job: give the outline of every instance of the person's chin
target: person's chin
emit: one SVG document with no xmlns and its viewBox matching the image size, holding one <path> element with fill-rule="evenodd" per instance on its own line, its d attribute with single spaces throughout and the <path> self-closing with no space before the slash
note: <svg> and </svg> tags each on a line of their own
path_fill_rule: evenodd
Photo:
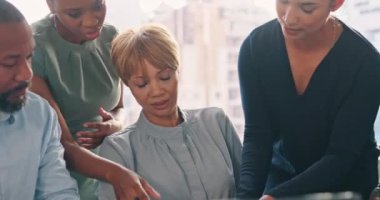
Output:
<svg viewBox="0 0 380 200">
<path fill-rule="evenodd" d="M 2 98 L 0 101 L 0 111 L 2 111 L 8 113 L 12 113 L 17 111 L 21 109 L 24 105 L 26 101 L 26 97 L 25 96 L 15 101 L 4 101 Z"/>
<path fill-rule="evenodd" d="M 156 114 L 154 115 L 161 117 L 165 117 L 165 118 L 169 116 L 171 116 L 175 114 L 176 113 L 172 111 L 174 110 L 172 106 L 168 106 L 166 107 L 159 107 L 155 108 L 153 107 L 152 111 L 154 111 L 152 112 Z"/>
</svg>

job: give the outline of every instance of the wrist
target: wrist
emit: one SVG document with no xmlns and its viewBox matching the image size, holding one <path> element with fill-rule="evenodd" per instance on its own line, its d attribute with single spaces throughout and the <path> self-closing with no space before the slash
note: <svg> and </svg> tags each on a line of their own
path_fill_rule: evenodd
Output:
<svg viewBox="0 0 380 200">
<path fill-rule="evenodd" d="M 115 121 L 112 128 L 111 127 L 111 132 L 107 135 L 111 135 L 119 131 L 121 131 L 123 126 L 122 125 L 119 121 L 115 120 Z"/>
<path fill-rule="evenodd" d="M 106 182 L 113 184 L 111 185 L 115 184 L 115 180 L 117 180 L 118 174 L 122 173 L 123 170 L 125 170 L 123 167 L 116 163 L 112 163 L 109 167 L 108 166 L 105 174 L 105 178 L 104 176 Z"/>
</svg>

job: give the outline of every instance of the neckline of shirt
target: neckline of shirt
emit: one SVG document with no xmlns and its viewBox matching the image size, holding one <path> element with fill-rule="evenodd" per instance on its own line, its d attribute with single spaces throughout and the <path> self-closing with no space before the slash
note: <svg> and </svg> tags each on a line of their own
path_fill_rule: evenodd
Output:
<svg viewBox="0 0 380 200">
<path fill-rule="evenodd" d="M 183 130 L 188 122 L 187 115 L 187 113 L 180 110 L 180 112 L 183 118 L 183 122 L 178 125 L 174 127 L 165 127 L 156 125 L 150 122 L 146 117 L 142 111 L 141 112 L 138 120 L 136 125 L 137 125 L 142 134 L 145 134 L 151 136 L 155 138 L 168 139 L 173 139 L 178 138 L 182 139 L 183 137 Z"/>
<path fill-rule="evenodd" d="M 8 120 L 11 116 L 11 114 L 9 113 L 7 113 L 0 111 L 0 122 Z"/>
</svg>

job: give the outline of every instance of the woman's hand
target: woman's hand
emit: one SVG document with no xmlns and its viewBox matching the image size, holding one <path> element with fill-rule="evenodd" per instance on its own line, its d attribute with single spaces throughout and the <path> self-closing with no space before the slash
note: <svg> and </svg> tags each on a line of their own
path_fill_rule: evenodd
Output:
<svg viewBox="0 0 380 200">
<path fill-rule="evenodd" d="M 88 149 L 93 149 L 100 145 L 103 141 L 104 137 L 105 137 L 122 129 L 122 124 L 113 117 L 112 114 L 106 111 L 102 108 L 99 108 L 98 114 L 102 117 L 102 121 L 100 122 L 87 122 L 83 124 L 84 127 L 88 129 L 92 129 L 93 130 L 85 131 L 79 131 L 76 133 L 77 137 L 77 142 L 82 146 Z"/>
<path fill-rule="evenodd" d="M 160 194 L 146 181 L 134 172 L 128 169 L 124 168 L 117 168 L 108 171 L 107 176 L 108 182 L 112 184 L 113 186 L 116 197 L 117 200 L 134 200 L 138 199 L 141 200 L 156 199 L 160 199 Z"/>
<path fill-rule="evenodd" d="M 258 200 L 275 200 L 275 198 L 269 195 L 264 195 Z"/>
</svg>

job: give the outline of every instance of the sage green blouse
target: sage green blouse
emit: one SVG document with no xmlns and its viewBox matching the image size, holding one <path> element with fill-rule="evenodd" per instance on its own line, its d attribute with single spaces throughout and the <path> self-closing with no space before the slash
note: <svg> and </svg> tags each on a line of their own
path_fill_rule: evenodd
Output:
<svg viewBox="0 0 380 200">
<path fill-rule="evenodd" d="M 101 146 L 99 154 L 104 157 L 120 164 L 136 172 L 150 183 L 161 194 L 161 200 L 192 200 L 225 199 L 234 197 L 239 179 L 239 172 L 242 146 L 234 127 L 221 108 L 204 108 L 206 109 L 188 110 L 182 110 L 181 114 L 184 120 L 181 124 L 175 127 L 162 127 L 151 123 L 142 112 L 137 122 L 121 132 L 111 135 L 106 138 Z M 99 182 L 99 200 L 116 200 L 112 185 L 103 182 Z"/>
<path fill-rule="evenodd" d="M 33 32 L 36 45 L 32 59 L 32 67 L 35 75 L 44 79 L 50 88 L 50 90 L 63 115 L 74 138 L 77 131 L 84 129 L 82 125 L 85 122 L 102 120 L 97 113 L 99 107 L 103 107 L 105 110 L 110 111 L 118 104 L 121 94 L 120 81 L 111 61 L 110 52 L 111 42 L 117 32 L 113 26 L 108 25 L 104 25 L 98 38 L 92 41 L 88 41 L 82 44 L 77 44 L 71 43 L 63 39 L 57 32 L 49 16 L 47 16 L 32 25 Z M 81 198 L 87 200 L 97 199 L 95 191 L 97 183 L 94 179 L 90 179 L 71 171 L 72 176 L 77 180 L 79 187 Z"/>
<path fill-rule="evenodd" d="M 71 43 L 63 39 L 56 31 L 49 17 L 48 16 L 32 25 L 36 45 L 32 59 L 32 65 L 35 76 L 45 79 L 49 86 L 54 98 L 58 105 L 69 127 L 72 134 L 84 128 L 82 126 L 83 122 L 101 120 L 97 114 L 98 108 L 101 106 L 108 111 L 112 110 L 118 103 L 120 98 L 120 81 L 111 61 L 110 54 L 110 48 L 111 42 L 117 32 L 113 26 L 108 25 L 104 25 L 100 35 L 96 40 L 86 42 L 82 44 L 77 44 Z"/>
</svg>

